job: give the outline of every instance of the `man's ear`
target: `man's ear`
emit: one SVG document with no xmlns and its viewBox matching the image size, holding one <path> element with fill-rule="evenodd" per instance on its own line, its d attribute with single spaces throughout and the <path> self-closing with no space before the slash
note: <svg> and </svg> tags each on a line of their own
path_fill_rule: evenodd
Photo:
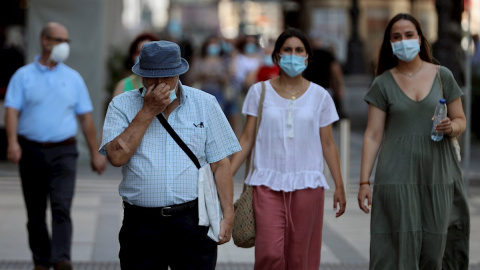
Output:
<svg viewBox="0 0 480 270">
<path fill-rule="evenodd" d="M 41 44 L 41 47 L 46 49 L 50 49 L 51 51 L 51 48 L 47 48 L 47 39 L 45 35 L 42 35 L 40 40 Z"/>
</svg>

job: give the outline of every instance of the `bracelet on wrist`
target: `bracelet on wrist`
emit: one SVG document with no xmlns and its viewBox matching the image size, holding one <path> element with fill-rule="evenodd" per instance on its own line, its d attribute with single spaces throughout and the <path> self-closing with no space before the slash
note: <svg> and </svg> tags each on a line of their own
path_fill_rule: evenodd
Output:
<svg viewBox="0 0 480 270">
<path fill-rule="evenodd" d="M 360 184 L 360 186 L 365 185 L 370 185 L 370 182 L 368 181 L 364 182 L 360 182 L 359 186 Z"/>
<path fill-rule="evenodd" d="M 447 135 L 450 136 L 453 134 L 453 126 L 451 126 L 451 130 L 449 134 Z"/>
</svg>

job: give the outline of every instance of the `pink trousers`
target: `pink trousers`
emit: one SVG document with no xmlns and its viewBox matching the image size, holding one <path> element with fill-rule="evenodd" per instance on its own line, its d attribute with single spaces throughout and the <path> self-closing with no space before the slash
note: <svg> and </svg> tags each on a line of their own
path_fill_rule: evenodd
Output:
<svg viewBox="0 0 480 270">
<path fill-rule="evenodd" d="M 324 205 L 324 188 L 298 190 L 293 192 L 274 191 L 267 187 L 261 186 L 254 187 L 253 200 L 256 222 L 255 259 L 255 270 L 318 270 L 320 265 L 323 221 Z"/>
</svg>

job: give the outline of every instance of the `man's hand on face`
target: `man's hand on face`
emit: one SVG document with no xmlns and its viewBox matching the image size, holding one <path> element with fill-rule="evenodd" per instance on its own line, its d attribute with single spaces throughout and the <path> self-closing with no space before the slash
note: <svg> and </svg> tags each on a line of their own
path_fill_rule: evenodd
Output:
<svg viewBox="0 0 480 270">
<path fill-rule="evenodd" d="M 146 92 L 144 98 L 144 108 L 150 113 L 155 116 L 163 112 L 170 103 L 170 86 L 163 82 L 157 85 L 152 84 L 146 88 Z"/>
</svg>

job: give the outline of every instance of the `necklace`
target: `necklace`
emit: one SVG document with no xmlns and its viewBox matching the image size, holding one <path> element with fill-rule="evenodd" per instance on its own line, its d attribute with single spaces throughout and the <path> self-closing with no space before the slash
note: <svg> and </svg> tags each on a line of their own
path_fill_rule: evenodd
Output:
<svg viewBox="0 0 480 270">
<path fill-rule="evenodd" d="M 283 89 L 282 90 L 286 93 L 291 95 L 291 100 L 295 100 L 297 95 L 303 90 L 304 81 L 302 81 L 302 87 L 301 89 L 297 91 L 292 93 L 292 92 L 287 91 Z"/>
<path fill-rule="evenodd" d="M 425 61 L 422 61 L 420 67 L 414 72 L 408 73 L 403 71 L 398 68 L 398 67 L 397 65 L 397 70 L 401 73 L 411 78 L 413 76 L 419 72 L 422 68 L 423 66 L 423 62 Z"/>
<path fill-rule="evenodd" d="M 295 100 L 296 99 L 296 95 L 297 95 L 302 91 L 300 90 L 299 90 L 295 92 L 291 93 L 293 92 L 289 92 L 285 90 L 282 90 L 285 92 L 291 95 L 291 100 Z"/>
</svg>

